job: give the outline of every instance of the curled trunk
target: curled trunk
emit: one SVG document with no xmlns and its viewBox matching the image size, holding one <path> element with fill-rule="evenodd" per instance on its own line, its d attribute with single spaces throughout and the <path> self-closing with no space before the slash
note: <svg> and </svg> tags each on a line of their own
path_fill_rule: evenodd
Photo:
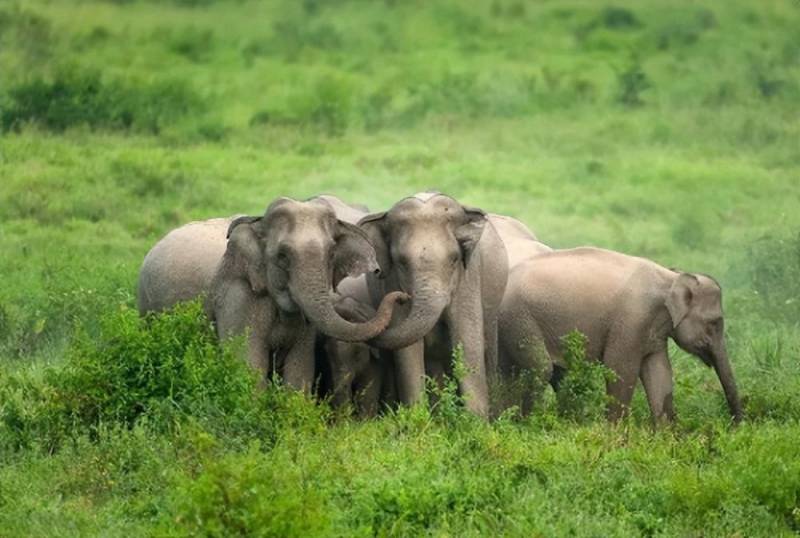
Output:
<svg viewBox="0 0 800 538">
<path fill-rule="evenodd" d="M 395 325 L 390 326 L 382 334 L 370 341 L 370 345 L 384 349 L 394 350 L 406 347 L 421 339 L 432 330 L 440 318 L 442 313 L 448 302 L 448 296 L 431 290 L 422 289 L 414 292 L 411 307 L 407 317 Z"/>
<path fill-rule="evenodd" d="M 290 293 L 308 319 L 325 335 L 347 342 L 362 342 L 373 338 L 384 331 L 391 320 L 395 304 L 407 300 L 408 296 L 401 292 L 395 292 L 388 294 L 383 298 L 375 316 L 363 323 L 354 323 L 344 318 L 336 311 L 335 304 L 341 299 L 333 290 L 324 275 L 324 271 L 314 271 L 304 270 L 292 279 L 290 286 Z"/>
</svg>

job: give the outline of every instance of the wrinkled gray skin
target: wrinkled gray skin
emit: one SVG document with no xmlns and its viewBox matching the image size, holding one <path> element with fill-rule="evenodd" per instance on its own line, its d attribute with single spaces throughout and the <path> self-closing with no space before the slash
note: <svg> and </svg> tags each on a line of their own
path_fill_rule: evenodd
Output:
<svg viewBox="0 0 800 538">
<path fill-rule="evenodd" d="M 488 218 L 502 241 L 506 249 L 509 271 L 521 263 L 539 254 L 553 251 L 550 247 L 539 241 L 535 234 L 523 223 L 512 217 L 489 213 Z"/>
<path fill-rule="evenodd" d="M 139 307 L 142 313 L 164 309 L 179 301 L 207 293 L 206 308 L 222 339 L 248 332 L 248 358 L 251 365 L 265 373 L 277 369 L 290 386 L 309 391 L 314 377 L 314 342 L 317 330 L 347 340 L 364 341 L 380 333 L 388 324 L 395 301 L 403 299 L 402 295 L 392 295 L 383 299 L 375 317 L 364 323 L 354 323 L 341 316 L 336 309 L 341 298 L 333 292 L 334 285 L 344 277 L 378 269 L 373 250 L 364 234 L 358 227 L 336 218 L 334 202 L 347 206 L 334 197 L 320 197 L 304 203 L 282 198 L 270 205 L 264 217 L 242 217 L 235 219 L 217 219 L 188 225 L 170 233 L 150 251 L 140 272 Z"/>
<path fill-rule="evenodd" d="M 479 416 L 488 416 L 487 366 L 490 373 L 496 368 L 497 346 L 497 312 L 502 298 L 507 276 L 507 257 L 503 244 L 483 211 L 464 207 L 450 197 L 436 193 L 421 193 L 399 201 L 388 211 L 367 216 L 358 223 L 368 234 L 375 249 L 384 279 L 368 276 L 373 303 L 387 291 L 400 290 L 412 295 L 411 303 L 397 309 L 389 328 L 369 343 L 385 350 L 393 350 L 398 396 L 403 404 L 415 404 L 424 394 L 424 374 L 436 377 L 450 366 L 450 349 L 460 343 L 463 347 L 465 365 L 468 371 L 458 385 L 468 408 Z"/>
<path fill-rule="evenodd" d="M 682 349 L 697 356 L 707 365 L 714 368 L 723 388 L 732 415 L 737 422 L 743 416 L 736 385 L 726 349 L 720 287 L 712 278 L 699 274 L 674 272 L 648 260 L 597 248 L 578 248 L 542 254 L 517 266 L 509 275 L 508 288 L 500 310 L 501 371 L 508 376 L 512 370 L 542 369 L 536 363 L 546 351 L 558 371 L 562 366 L 560 337 L 576 329 L 588 337 L 587 358 L 602 360 L 619 378 L 607 384 L 608 394 L 613 397 L 608 410 L 609 419 L 616 420 L 625 413 L 630 404 L 638 377 L 643 383 L 654 422 L 674 420 L 672 371 L 667 350 L 668 338 L 672 338 Z"/>
<path fill-rule="evenodd" d="M 376 416 L 383 405 L 392 404 L 396 398 L 394 384 L 394 372 L 390 361 L 381 360 L 378 350 L 363 343 L 347 342 L 324 336 L 318 344 L 322 351 L 323 391 L 323 395 L 329 395 L 332 406 L 339 407 L 352 403 L 356 413 L 360 418 L 367 418 Z M 345 278 L 336 289 L 343 298 L 337 305 L 337 311 L 351 321 L 362 322 L 375 317 L 375 311 L 369 304 L 369 296 L 365 275 L 355 278 Z"/>
</svg>

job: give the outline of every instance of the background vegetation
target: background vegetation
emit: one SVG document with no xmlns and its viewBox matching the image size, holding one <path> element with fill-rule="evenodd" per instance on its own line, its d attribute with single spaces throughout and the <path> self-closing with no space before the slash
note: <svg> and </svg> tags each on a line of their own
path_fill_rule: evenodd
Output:
<svg viewBox="0 0 800 538">
<path fill-rule="evenodd" d="M 796 117 L 800 102 L 800 4 L 791 0 L 562 1 L 170 0 L 6 0 L 0 4 L 0 470 L 0 532 L 3 536 L 288 535 L 732 536 L 787 535 L 800 531 L 800 210 L 800 125 Z M 433 411 L 419 406 L 362 424 L 278 388 L 257 396 L 236 349 L 218 349 L 196 305 L 145 323 L 133 311 L 135 278 L 143 255 L 165 231 L 190 220 L 239 213 L 259 213 L 278 194 L 301 198 L 325 191 L 382 210 L 402 196 L 434 187 L 472 205 L 517 216 L 553 246 L 600 245 L 717 276 L 724 286 L 730 351 L 749 418 L 731 429 L 714 373 L 675 349 L 677 427 L 653 434 L 640 393 L 631 420 L 615 428 L 593 418 L 601 401 L 588 380 L 574 380 L 585 400 L 549 397 L 534 417 L 522 421 L 511 413 L 488 425 L 463 415 L 451 387 L 440 394 Z"/>
</svg>

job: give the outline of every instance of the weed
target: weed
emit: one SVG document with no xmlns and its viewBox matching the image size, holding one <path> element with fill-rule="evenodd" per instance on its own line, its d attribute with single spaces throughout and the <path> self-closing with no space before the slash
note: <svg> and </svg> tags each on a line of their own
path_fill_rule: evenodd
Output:
<svg viewBox="0 0 800 538">
<path fill-rule="evenodd" d="M 606 383 L 614 379 L 614 374 L 601 363 L 587 359 L 585 351 L 587 341 L 585 336 L 577 331 L 573 331 L 562 338 L 562 353 L 567 372 L 560 382 L 557 392 L 557 405 L 559 413 L 565 418 L 578 422 L 588 422 L 600 420 L 605 414 L 607 400 L 606 391 Z"/>
<path fill-rule="evenodd" d="M 617 73 L 618 92 L 617 97 L 618 102 L 628 107 L 634 107 L 643 105 L 642 93 L 651 88 L 651 83 L 638 60 L 634 59 L 626 68 Z"/>
</svg>

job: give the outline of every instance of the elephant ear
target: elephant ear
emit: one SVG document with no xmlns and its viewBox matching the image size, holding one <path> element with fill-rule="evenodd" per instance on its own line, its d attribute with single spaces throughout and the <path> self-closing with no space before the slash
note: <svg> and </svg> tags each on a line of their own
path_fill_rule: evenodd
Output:
<svg viewBox="0 0 800 538">
<path fill-rule="evenodd" d="M 467 267 L 470 259 L 484 231 L 487 220 L 486 213 L 480 209 L 476 208 L 472 208 L 464 206 L 463 208 L 466 217 L 465 222 L 460 225 L 456 228 L 454 233 L 462 252 L 463 267 Z"/>
<path fill-rule="evenodd" d="M 368 215 L 362 218 L 358 223 L 358 227 L 365 232 L 374 250 L 377 261 L 383 276 L 388 275 L 391 268 L 391 261 L 388 244 L 386 238 L 386 212 L 381 212 Z"/>
<path fill-rule="evenodd" d="M 334 254 L 333 253 L 334 287 L 344 278 L 348 276 L 355 277 L 368 272 L 379 273 L 379 266 L 373 246 L 366 232 L 357 226 L 338 219 L 336 226 Z"/>
<path fill-rule="evenodd" d="M 251 216 L 242 216 L 238 217 L 231 222 L 229 226 L 226 234 L 226 238 L 230 239 L 232 233 L 235 228 L 241 224 L 246 224 L 250 225 L 261 220 L 263 218 L 260 216 L 255 217 Z"/>
<path fill-rule="evenodd" d="M 261 240 L 261 231 L 262 217 L 241 217 L 234 220 L 228 228 L 228 250 L 235 258 L 239 266 L 243 268 L 246 277 L 254 293 L 263 295 L 267 290 L 267 266 Z"/>
<path fill-rule="evenodd" d="M 673 328 L 676 328 L 686 316 L 689 311 L 697 289 L 700 283 L 696 276 L 690 273 L 681 273 L 674 281 L 669 291 L 665 303 L 673 323 Z"/>
</svg>

